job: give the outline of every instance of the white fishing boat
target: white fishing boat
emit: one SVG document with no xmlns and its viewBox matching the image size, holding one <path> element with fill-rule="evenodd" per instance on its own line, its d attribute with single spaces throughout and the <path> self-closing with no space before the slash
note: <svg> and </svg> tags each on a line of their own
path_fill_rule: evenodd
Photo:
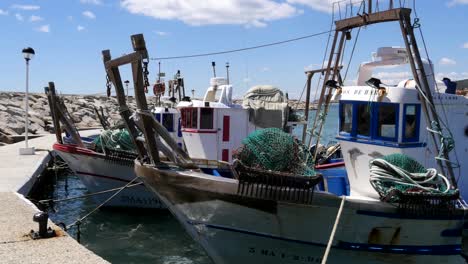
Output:
<svg viewBox="0 0 468 264">
<path fill-rule="evenodd" d="M 216 176 L 199 170 L 186 168 L 152 160 L 151 164 L 140 159 L 135 162 L 136 174 L 157 194 L 188 232 L 206 251 L 216 263 L 460 263 L 465 263 L 462 253 L 462 235 L 467 209 L 458 191 L 467 188 L 461 179 L 467 175 L 466 166 L 450 169 L 454 162 L 449 149 L 435 145 L 441 140 L 446 143 L 445 133 L 451 129 L 456 144 L 452 153 L 462 154 L 466 149 L 466 137 L 463 126 L 447 127 L 442 131 L 439 117 L 445 114 L 457 123 L 468 122 L 463 117 L 467 102 L 465 97 L 439 92 L 446 88 L 432 80 L 432 66 L 421 59 L 410 21 L 411 9 L 403 7 L 394 8 L 392 0 L 388 9 L 372 10 L 371 1 L 363 1 L 369 8 L 357 16 L 335 21 L 336 29 L 322 91 L 330 90 L 324 105 L 329 103 L 333 93 L 340 103 L 340 130 L 338 137 L 341 142 L 351 189 L 350 196 L 338 196 L 315 188 L 324 179 L 319 175 L 306 177 L 299 173 L 284 173 L 247 166 L 243 160 L 231 168 L 232 178 Z M 340 83 L 337 69 L 341 59 L 344 41 L 350 38 L 350 29 L 394 20 L 400 23 L 406 47 L 403 55 L 400 49 L 381 49 L 382 65 L 389 65 L 387 58 L 396 59 L 400 62 L 406 59 L 411 65 L 414 81 L 404 81 L 395 87 L 383 86 L 377 79 L 367 79 L 365 68 L 371 65 L 363 65 L 360 78 L 366 78 L 366 87 L 359 82 L 357 86 L 345 87 Z M 251 145 L 264 147 L 255 153 L 260 157 L 269 157 L 270 164 L 288 154 L 299 145 L 291 146 L 278 153 L 268 153 L 267 148 L 279 148 L 288 137 L 279 133 L 268 141 Z M 407 159 L 408 164 L 420 169 L 414 171 L 392 163 L 388 154 Z M 430 148 L 434 163 L 420 156 Z M 426 142 L 425 134 L 435 132 L 434 143 Z M 432 169 L 425 169 L 419 163 L 430 166 L 435 164 L 443 176 Z M 300 160 L 290 170 L 307 164 Z M 458 170 L 460 178 L 457 182 L 452 170 Z M 432 123 L 430 130 L 426 133 L 424 125 Z M 433 98 L 439 100 L 439 106 L 434 106 Z M 425 123 L 420 116 L 422 112 L 426 118 Z M 418 161 L 400 154 L 407 154 Z M 153 151 L 156 146 L 148 145 Z M 436 83 L 441 89 L 434 89 Z"/>
<path fill-rule="evenodd" d="M 281 90 L 275 87 L 266 85 L 252 87 L 244 96 L 242 105 L 234 103 L 232 98 L 233 86 L 227 83 L 227 79 L 220 77 L 212 77 L 209 85 L 202 100 L 180 101 L 177 107 L 181 114 L 181 121 L 182 133 L 189 157 L 196 159 L 219 160 L 231 163 L 233 152 L 241 146 L 243 140 L 252 132 L 258 129 L 272 127 L 280 128 L 286 131 L 291 132 L 293 126 L 301 122 L 288 120 L 293 113 L 288 104 L 288 98 Z"/>
</svg>

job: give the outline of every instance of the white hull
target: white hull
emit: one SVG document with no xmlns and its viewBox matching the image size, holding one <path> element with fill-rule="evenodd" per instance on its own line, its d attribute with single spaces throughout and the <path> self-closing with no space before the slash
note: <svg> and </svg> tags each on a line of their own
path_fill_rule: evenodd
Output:
<svg viewBox="0 0 468 264">
<path fill-rule="evenodd" d="M 87 155 L 56 150 L 56 152 L 69 166 L 75 175 L 77 175 L 90 193 L 94 193 L 125 186 L 136 177 L 132 164 L 120 164 L 114 161 L 107 160 L 102 157 Z M 143 185 L 139 185 L 134 187 L 124 189 L 107 203 L 104 207 L 142 208 L 155 209 L 166 208 L 156 196 Z M 96 204 L 101 204 L 116 192 L 110 192 L 92 196 Z M 139 183 L 141 180 L 137 180 L 133 183 Z"/>
<path fill-rule="evenodd" d="M 181 177 L 171 174 L 163 176 L 148 172 L 152 169 L 136 168 L 138 175 L 144 178 L 145 184 L 158 194 L 190 235 L 203 247 L 216 263 L 228 264 L 233 263 L 320 263 L 333 226 L 341 199 L 334 195 L 316 192 L 312 204 L 307 205 L 248 198 L 236 195 L 237 181 L 192 173 L 190 177 Z M 394 206 L 377 201 L 357 200 L 349 197 L 345 204 L 327 263 L 466 263 L 460 254 L 461 246 L 461 231 L 463 224 L 462 216 L 414 217 L 404 217 L 398 214 Z M 218 192 L 212 190 L 224 190 Z"/>
</svg>

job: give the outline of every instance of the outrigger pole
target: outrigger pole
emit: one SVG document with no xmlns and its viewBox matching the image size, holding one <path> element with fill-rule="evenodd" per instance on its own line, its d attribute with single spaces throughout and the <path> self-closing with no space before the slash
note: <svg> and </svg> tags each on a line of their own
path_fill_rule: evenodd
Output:
<svg viewBox="0 0 468 264">
<path fill-rule="evenodd" d="M 188 154 L 181 150 L 164 127 L 156 121 L 151 111 L 149 111 L 144 88 L 143 64 L 144 60 L 148 59 L 148 54 L 143 34 L 131 35 L 132 44 L 134 51 L 133 53 L 111 60 L 110 51 L 105 49 L 102 53 L 106 71 L 111 81 L 115 86 L 121 114 L 137 148 L 141 161 L 145 162 L 146 157 L 149 157 L 151 165 L 161 165 L 158 147 L 158 135 L 165 141 L 174 155 L 173 159 L 168 153 L 167 148 L 161 146 L 161 150 L 172 160 L 178 165 L 185 168 L 197 168 L 193 163 Z M 131 64 L 133 76 L 135 96 L 138 110 L 136 111 L 142 122 L 140 126 L 145 138 L 146 148 L 140 140 L 137 140 L 138 135 L 135 122 L 130 117 L 130 111 L 125 102 L 125 96 L 119 70 L 118 67 L 126 64 Z"/>
<path fill-rule="evenodd" d="M 319 101 L 318 108 L 314 122 L 314 129 L 320 116 L 326 115 L 331 98 L 332 90 L 331 88 L 325 102 L 325 107 L 323 113 L 320 113 L 324 98 L 325 91 L 327 87 L 327 81 L 332 80 L 338 81 L 338 67 L 343 51 L 343 45 L 347 35 L 352 29 L 379 23 L 388 22 L 399 22 L 409 59 L 410 64 L 415 82 L 420 89 L 417 89 L 422 98 L 422 106 L 428 126 L 432 124 L 437 131 L 442 131 L 440 123 L 435 107 L 426 72 L 423 66 L 413 28 L 410 21 L 411 17 L 411 9 L 402 7 L 398 8 L 393 8 L 393 1 L 389 1 L 389 9 L 383 11 L 373 12 L 372 7 L 373 0 L 362 1 L 363 5 L 367 1 L 368 12 L 352 17 L 335 21 L 335 33 L 332 46 L 329 57 L 328 64 L 325 71 L 325 76 Z M 457 184 L 449 157 L 447 148 L 442 148 L 442 153 L 444 160 L 444 165 L 440 159 L 435 159 L 442 174 L 449 176 L 452 184 L 457 189 Z M 438 145 L 443 139 L 439 133 L 430 133 L 436 152 L 441 153 Z M 323 127 L 323 122 L 320 122 L 316 143 L 318 145 Z M 318 148 L 315 148 L 313 158 L 314 162 L 316 159 Z M 332 61 L 334 61 L 333 71 L 332 69 Z M 448 173 L 446 174 L 445 167 Z"/>
<path fill-rule="evenodd" d="M 107 74 L 110 80 L 113 84 L 115 88 L 116 92 L 116 96 L 119 104 L 119 112 L 126 126 L 137 149 L 139 155 L 141 159 L 145 159 L 148 155 L 144 146 L 142 142 L 137 140 L 138 134 L 134 121 L 130 118 L 131 112 L 126 103 L 125 94 L 122 81 L 118 67 L 132 62 L 133 60 L 137 60 L 145 54 L 140 54 L 140 52 L 135 52 L 121 57 L 113 60 L 111 58 L 110 50 L 103 50 L 102 52 L 103 60 Z M 157 151 L 156 154 L 157 161 L 159 161 L 159 157 Z M 135 90 L 137 87 L 135 83 Z"/>
<path fill-rule="evenodd" d="M 49 87 L 45 87 L 44 89 L 47 96 L 52 118 L 53 119 L 54 127 L 55 132 L 57 141 L 62 144 L 63 142 L 61 134 L 62 133 L 60 125 L 60 121 L 65 125 L 65 130 L 73 139 L 78 146 L 85 147 L 82 141 L 79 133 L 76 127 L 73 122 L 70 114 L 67 109 L 62 100 L 60 100 L 56 94 L 55 86 L 54 82 L 49 82 Z"/>
</svg>

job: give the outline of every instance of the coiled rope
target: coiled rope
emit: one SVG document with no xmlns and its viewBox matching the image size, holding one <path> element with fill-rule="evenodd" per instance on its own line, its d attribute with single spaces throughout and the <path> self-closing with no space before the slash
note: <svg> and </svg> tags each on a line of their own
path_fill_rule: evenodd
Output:
<svg viewBox="0 0 468 264">
<path fill-rule="evenodd" d="M 417 164 L 406 164 L 407 168 L 412 167 L 414 169 L 422 167 L 419 163 L 404 155 L 400 154 L 394 154 L 381 158 L 375 159 L 370 162 L 370 182 L 373 187 L 379 194 L 383 198 L 388 198 L 387 196 L 392 190 L 396 189 L 403 192 L 423 193 L 434 194 L 448 194 L 451 190 L 452 187 L 449 180 L 445 176 L 438 173 L 436 169 L 431 168 L 424 170 L 417 170 L 409 171 L 409 169 L 404 170 L 402 167 L 392 163 L 387 157 L 391 156 L 394 157 L 397 155 L 407 160 L 403 162 L 414 162 Z M 390 202 L 396 202 L 395 197 L 391 198 Z"/>
</svg>

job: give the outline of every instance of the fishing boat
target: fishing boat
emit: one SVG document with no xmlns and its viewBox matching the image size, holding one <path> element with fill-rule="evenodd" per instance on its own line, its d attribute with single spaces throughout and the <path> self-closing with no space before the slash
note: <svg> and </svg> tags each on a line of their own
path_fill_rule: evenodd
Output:
<svg viewBox="0 0 468 264">
<path fill-rule="evenodd" d="M 318 109 L 326 111 L 333 96 L 340 96 L 340 131 L 338 138 L 342 144 L 344 160 L 350 183 L 351 192 L 349 196 L 340 196 L 315 189 L 324 178 L 319 174 L 308 174 L 296 170 L 299 165 L 304 166 L 304 162 L 295 163 L 290 172 L 284 172 L 257 168 L 261 158 L 266 156 L 270 165 L 275 166 L 274 159 L 285 156 L 301 145 L 288 144 L 290 151 L 269 153 L 267 148 L 276 149 L 289 139 L 283 133 L 268 131 L 270 140 L 251 145 L 265 147 L 246 156 L 257 157 L 257 161 L 247 165 L 248 160 L 235 161 L 230 170 L 232 177 L 218 177 L 189 166 L 165 163 L 151 156 L 149 161 L 141 158 L 135 161 L 135 173 L 158 195 L 195 241 L 199 243 L 216 263 L 464 263 L 462 255 L 462 236 L 467 208 L 460 195 L 468 186 L 454 177 L 453 170 L 459 170 L 462 179 L 467 173 L 466 166 L 453 167 L 453 156 L 466 148 L 466 136 L 459 126 L 442 128 L 442 113 L 455 118 L 454 122 L 467 122 L 458 113 L 463 105 L 466 111 L 466 98 L 451 93 L 445 94 L 435 87 L 447 88 L 431 80 L 432 68 L 421 59 L 411 23 L 411 9 L 403 6 L 394 9 L 392 0 L 387 10 L 380 6 L 377 11 L 372 8 L 373 1 L 363 1 L 359 15 L 335 21 L 335 36 L 332 43 L 321 98 Z M 414 80 L 404 81 L 395 87 L 385 86 L 375 79 L 367 79 L 364 86 L 344 87 L 338 77 L 338 68 L 346 39 L 351 39 L 350 29 L 391 21 L 400 23 L 405 46 L 405 56 L 412 69 Z M 420 164 L 433 165 L 417 156 L 431 148 L 439 173 Z M 453 139 L 460 144 L 452 150 L 437 143 L 448 143 L 445 133 L 451 129 L 460 129 L 462 133 L 452 131 Z M 400 49 L 380 49 L 380 55 L 387 54 L 399 60 Z M 430 124 L 428 138 L 432 143 L 425 143 L 423 124 Z M 155 152 L 156 146 L 148 144 L 149 152 Z M 434 106 L 434 98 L 439 99 L 439 107 Z M 254 134 L 252 138 L 261 138 L 261 134 Z M 420 117 L 422 113 L 426 119 L 424 123 Z M 395 162 L 399 157 L 401 163 Z"/>
</svg>

